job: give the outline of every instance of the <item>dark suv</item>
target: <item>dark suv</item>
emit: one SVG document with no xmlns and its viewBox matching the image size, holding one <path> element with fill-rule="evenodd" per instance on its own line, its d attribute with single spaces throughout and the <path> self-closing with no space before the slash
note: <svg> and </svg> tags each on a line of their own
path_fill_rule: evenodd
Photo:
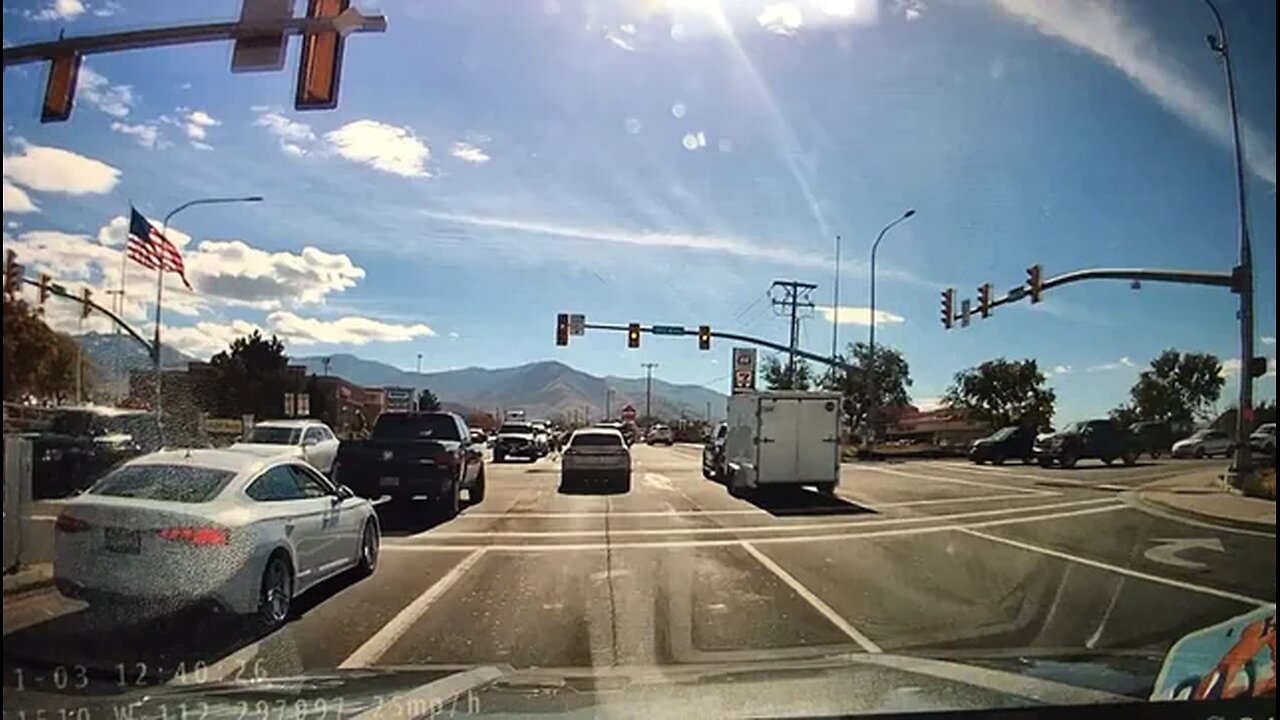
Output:
<svg viewBox="0 0 1280 720">
<path fill-rule="evenodd" d="M 1155 421 L 1136 422 L 1128 427 L 1133 436 L 1136 444 L 1136 449 L 1139 454 L 1146 453 L 1153 459 L 1157 458 L 1164 454 L 1169 454 L 1175 438 L 1172 430 L 1167 423 Z"/>
<path fill-rule="evenodd" d="M 1127 465 L 1135 464 L 1138 456 L 1138 446 L 1134 434 L 1111 419 L 1094 419 L 1073 423 L 1062 430 L 1037 440 L 1035 448 L 1035 456 L 1041 466 L 1048 467 L 1055 463 L 1064 468 L 1072 468 L 1081 459 L 1093 458 L 1109 464 L 1120 458 Z"/>
<path fill-rule="evenodd" d="M 1018 459 L 1025 463 L 1030 463 L 1034 458 L 1034 443 L 1036 435 L 1036 428 L 1028 426 L 1007 426 L 987 437 L 974 441 L 969 450 L 968 456 L 971 461 L 977 464 L 988 462 L 998 465 L 1009 459 Z"/>
</svg>

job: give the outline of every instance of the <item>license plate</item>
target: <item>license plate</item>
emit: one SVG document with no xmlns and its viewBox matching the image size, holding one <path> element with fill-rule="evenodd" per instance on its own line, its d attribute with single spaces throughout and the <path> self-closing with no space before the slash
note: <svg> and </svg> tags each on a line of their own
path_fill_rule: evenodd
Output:
<svg viewBox="0 0 1280 720">
<path fill-rule="evenodd" d="M 106 528 L 104 534 L 104 542 L 106 550 L 117 553 L 138 554 L 140 549 L 141 536 L 139 532 L 117 528 Z"/>
<path fill-rule="evenodd" d="M 400 483 L 400 479 L 397 477 L 382 477 L 380 480 L 380 487 L 398 487 Z"/>
<path fill-rule="evenodd" d="M 580 464 L 586 467 L 604 467 L 621 466 L 621 463 L 617 459 L 610 457 L 596 457 L 586 456 L 578 459 L 576 464 Z"/>
</svg>

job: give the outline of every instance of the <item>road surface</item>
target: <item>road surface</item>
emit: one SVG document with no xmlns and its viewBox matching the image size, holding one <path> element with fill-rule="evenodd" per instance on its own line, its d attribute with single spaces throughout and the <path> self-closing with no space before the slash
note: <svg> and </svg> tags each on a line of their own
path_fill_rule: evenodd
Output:
<svg viewBox="0 0 1280 720">
<path fill-rule="evenodd" d="M 146 624 L 94 610 L 46 591 L 4 601 L 5 684 L 19 671 L 50 681 L 49 666 L 84 664 L 96 683 L 146 673 L 146 680 L 213 679 L 247 673 L 278 675 L 340 667 L 500 663 L 521 667 L 643 666 L 798 657 L 837 652 L 978 656 L 1014 651 L 1031 654 L 1162 653 L 1182 634 L 1275 601 L 1275 535 L 1166 517 L 1130 504 L 1126 491 L 1155 478 L 1196 468 L 1196 462 L 1143 463 L 1131 468 L 1083 464 L 1075 471 L 940 461 L 845 465 L 837 498 L 804 491 L 749 501 L 731 498 L 723 486 L 701 478 L 697 446 L 635 447 L 632 492 L 622 495 L 558 493 L 558 460 L 488 464 L 488 497 L 443 524 L 428 513 L 381 507 L 385 535 L 378 571 L 366 580 L 339 579 L 299 599 L 295 618 L 270 636 L 258 636 L 244 622 L 200 612 Z"/>
</svg>

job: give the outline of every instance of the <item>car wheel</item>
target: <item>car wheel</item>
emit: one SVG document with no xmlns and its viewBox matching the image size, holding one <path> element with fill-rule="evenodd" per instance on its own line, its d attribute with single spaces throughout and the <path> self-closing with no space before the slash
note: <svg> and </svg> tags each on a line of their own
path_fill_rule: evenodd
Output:
<svg viewBox="0 0 1280 720">
<path fill-rule="evenodd" d="M 362 532 L 357 569 L 358 575 L 366 577 L 372 575 L 376 569 L 380 547 L 380 537 L 375 523 L 371 520 L 365 522 Z"/>
<path fill-rule="evenodd" d="M 1059 460 L 1059 465 L 1063 468 L 1073 468 L 1076 464 L 1078 460 L 1074 453 L 1063 453 Z"/>
<path fill-rule="evenodd" d="M 991 457 L 991 461 L 993 465 L 1003 465 L 1005 461 L 1005 457 L 998 455 Z"/>
<path fill-rule="evenodd" d="M 270 557 L 264 570 L 261 583 L 258 619 L 262 629 L 269 631 L 278 628 L 289 618 L 293 596 L 293 575 L 289 562 L 282 554 L 277 553 Z"/>
<path fill-rule="evenodd" d="M 1122 457 L 1123 464 L 1127 466 L 1131 466 L 1135 464 L 1138 458 L 1137 452 L 1132 451 L 1126 451 Z"/>
<path fill-rule="evenodd" d="M 1021 458 L 1022 465 L 1031 465 L 1034 461 L 1034 457 L 1030 456 L 1025 456 Z"/>
<path fill-rule="evenodd" d="M 835 482 L 816 483 L 815 487 L 818 493 L 830 496 L 835 494 L 836 484 Z"/>
<path fill-rule="evenodd" d="M 624 493 L 629 493 L 631 489 L 631 476 L 629 472 L 621 476 L 621 479 L 617 485 L 619 492 Z"/>
<path fill-rule="evenodd" d="M 702 474 L 705 480 L 715 480 L 715 471 L 704 464 L 702 467 Z"/>
<path fill-rule="evenodd" d="M 1115 458 L 1108 456 L 1106 457 L 1100 458 L 1104 464 L 1109 466 L 1113 464 Z"/>
<path fill-rule="evenodd" d="M 980 458 L 976 458 L 971 460 L 975 465 L 980 465 L 984 464 L 985 460 Z"/>
<path fill-rule="evenodd" d="M 484 465 L 482 465 L 473 486 L 469 489 L 468 502 L 469 505 L 475 505 L 480 503 L 484 500 L 486 489 L 486 478 Z"/>
<path fill-rule="evenodd" d="M 1053 464 L 1053 459 L 1045 457 L 1038 460 L 1039 466 L 1043 468 L 1050 468 Z"/>
<path fill-rule="evenodd" d="M 1197 459 L 1203 459 L 1207 456 L 1203 447 L 1197 447 L 1192 455 Z"/>
<path fill-rule="evenodd" d="M 458 516 L 461 510 L 461 485 L 460 480 L 454 480 L 450 485 L 443 497 L 438 499 L 441 511 L 445 520 L 450 520 Z"/>
</svg>

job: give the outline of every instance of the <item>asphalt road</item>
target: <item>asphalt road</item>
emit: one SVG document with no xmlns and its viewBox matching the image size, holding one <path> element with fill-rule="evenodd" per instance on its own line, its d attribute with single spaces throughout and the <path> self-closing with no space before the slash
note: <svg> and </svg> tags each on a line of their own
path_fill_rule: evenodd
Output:
<svg viewBox="0 0 1280 720">
<path fill-rule="evenodd" d="M 1275 536 L 1163 516 L 1130 504 L 1126 491 L 1152 479 L 1197 468 L 1195 461 L 1065 471 L 1017 465 L 976 467 L 960 461 L 846 465 L 836 499 L 802 491 L 740 501 L 700 475 L 698 447 L 638 448 L 634 450 L 633 489 L 626 495 L 558 493 L 558 460 L 488 465 L 488 497 L 443 524 L 426 511 L 382 510 L 385 538 L 378 571 L 367 580 L 340 579 L 299 598 L 296 617 L 272 635 L 258 638 L 237 620 L 196 612 L 156 622 L 106 615 L 47 591 L 4 601 L 5 684 L 22 667 L 27 682 L 51 665 L 85 664 L 102 682 L 143 671 L 153 678 L 210 679 L 247 673 L 277 675 L 339 667 L 504 663 L 519 667 L 641 666 L 799 657 L 835 652 L 949 655 L 1162 652 L 1187 632 L 1275 601 Z"/>
</svg>

